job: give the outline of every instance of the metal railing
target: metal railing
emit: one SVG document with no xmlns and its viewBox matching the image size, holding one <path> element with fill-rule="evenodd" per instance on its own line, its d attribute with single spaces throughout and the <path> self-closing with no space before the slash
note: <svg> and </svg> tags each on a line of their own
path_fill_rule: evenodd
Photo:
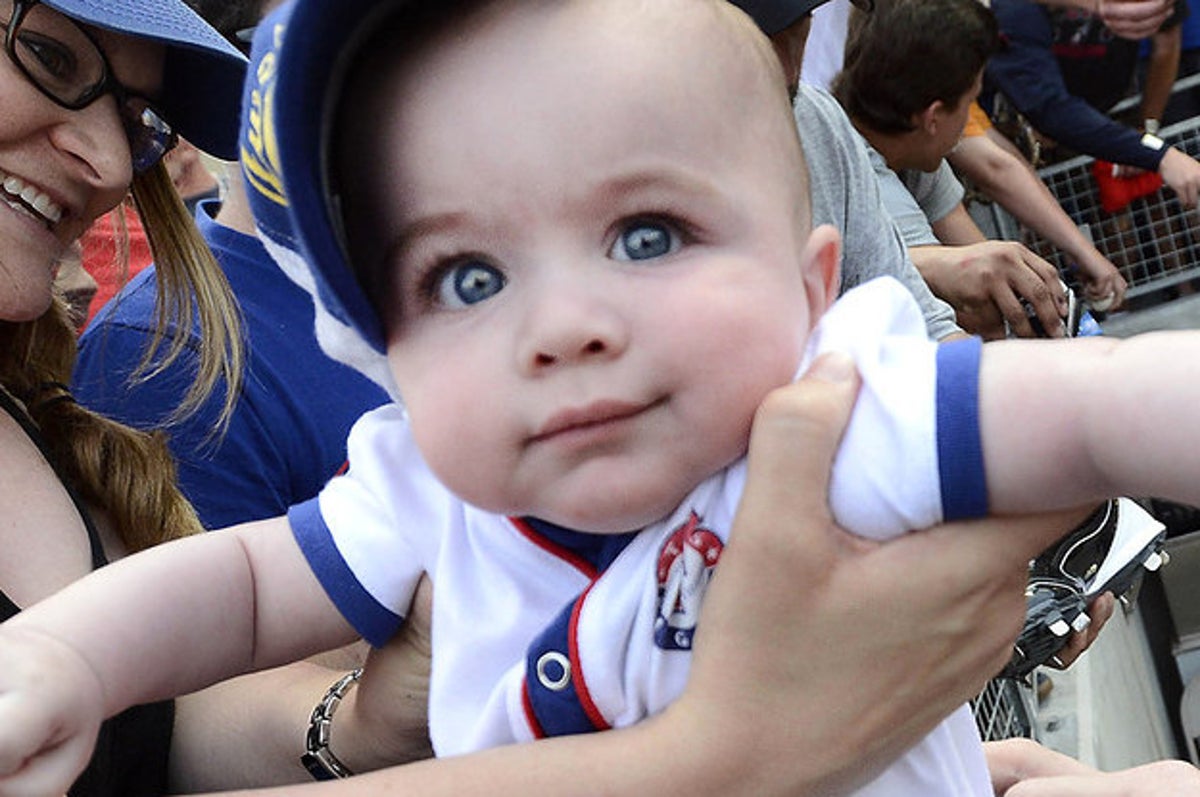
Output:
<svg viewBox="0 0 1200 797">
<path fill-rule="evenodd" d="M 1134 200 L 1126 207 L 1110 214 L 1102 209 L 1092 169 L 1094 158 L 1081 156 L 1040 169 L 1038 173 L 1070 217 L 1099 250 L 1120 269 L 1129 286 L 1127 296 L 1131 299 L 1200 277 L 1200 215 L 1181 206 L 1170 189 L 1164 187 L 1148 196 Z M 1193 117 L 1163 128 L 1159 134 L 1166 142 L 1194 157 L 1200 157 L 1200 117 Z M 1040 255 L 1056 265 L 1062 274 L 1071 275 L 1072 266 L 1060 251 L 1030 230 L 1018 228 L 1017 235 L 1011 235 L 1011 227 L 1005 237 L 1018 237 Z M 1200 85 L 1200 74 L 1179 80 L 1172 91 L 1178 92 Z M 1122 104 L 1134 106 L 1140 99 L 1134 96 Z M 1002 227 L 1012 221 L 1004 219 L 997 224 Z"/>
<path fill-rule="evenodd" d="M 972 704 L 973 714 L 981 736 L 986 741 L 998 740 L 1017 737 L 1036 738 L 1036 700 L 1031 688 L 1021 682 L 1011 679 L 992 679 Z"/>
</svg>

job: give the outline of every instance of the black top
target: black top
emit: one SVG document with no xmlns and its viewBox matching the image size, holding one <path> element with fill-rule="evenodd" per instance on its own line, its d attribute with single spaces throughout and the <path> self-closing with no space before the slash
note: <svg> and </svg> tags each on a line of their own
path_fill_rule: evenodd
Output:
<svg viewBox="0 0 1200 797">
<path fill-rule="evenodd" d="M 156 797 L 165 793 L 167 784 L 167 763 L 174 717 L 174 703 L 167 701 L 132 708 L 102 723 L 92 760 L 69 792 L 69 797 Z M 36 426 L 24 411 L 4 390 L 0 388 L 0 407 L 16 420 L 58 475 L 86 528 L 91 549 L 93 569 L 107 564 L 97 530 L 78 496 L 62 477 L 49 455 Z M 0 590 L 0 620 L 8 619 L 21 610 Z"/>
</svg>

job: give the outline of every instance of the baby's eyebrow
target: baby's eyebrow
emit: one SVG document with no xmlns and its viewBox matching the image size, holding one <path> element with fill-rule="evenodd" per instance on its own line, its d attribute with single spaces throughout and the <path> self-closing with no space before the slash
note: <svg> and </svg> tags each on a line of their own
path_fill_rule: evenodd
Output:
<svg viewBox="0 0 1200 797">
<path fill-rule="evenodd" d="M 630 171 L 607 178 L 597 186 L 596 192 L 601 195 L 617 196 L 645 191 L 666 190 L 681 192 L 695 196 L 713 198 L 719 197 L 720 192 L 714 181 L 705 176 L 697 175 L 692 171 L 669 166 L 656 166 Z"/>
<path fill-rule="evenodd" d="M 445 234 L 469 225 L 469 215 L 461 211 L 447 211 L 427 214 L 408 221 L 387 241 L 384 252 L 386 262 L 392 262 L 402 255 L 420 239 L 439 234 Z"/>
</svg>

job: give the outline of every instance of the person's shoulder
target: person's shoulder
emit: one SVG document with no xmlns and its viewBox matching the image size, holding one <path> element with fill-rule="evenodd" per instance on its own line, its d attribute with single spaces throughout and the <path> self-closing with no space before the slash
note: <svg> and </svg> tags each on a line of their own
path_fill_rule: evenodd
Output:
<svg viewBox="0 0 1200 797">
<path fill-rule="evenodd" d="M 84 345 L 100 334 L 107 334 L 117 329 L 136 332 L 152 332 L 155 327 L 155 315 L 157 303 L 157 283 L 156 270 L 153 264 L 137 274 L 110 300 L 100 310 L 81 334 L 80 343 Z"/>
<path fill-rule="evenodd" d="M 821 88 L 801 83 L 798 88 L 794 102 L 795 116 L 802 133 L 807 127 L 817 127 L 836 130 L 839 135 L 846 131 L 853 131 L 853 127 L 848 117 L 834 96 Z"/>
<path fill-rule="evenodd" d="M 841 172 L 843 179 L 850 179 L 847 175 L 848 170 L 868 171 L 870 147 L 854 127 L 839 103 L 832 95 L 820 88 L 801 84 L 795 98 L 795 114 L 799 133 L 810 172 L 825 175 L 836 169 Z M 871 162 L 870 169 L 877 167 Z"/>
</svg>

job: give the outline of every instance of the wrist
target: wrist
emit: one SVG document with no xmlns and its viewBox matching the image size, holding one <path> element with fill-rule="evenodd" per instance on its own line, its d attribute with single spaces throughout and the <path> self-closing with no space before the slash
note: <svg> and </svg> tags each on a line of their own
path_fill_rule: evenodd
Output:
<svg viewBox="0 0 1200 797">
<path fill-rule="evenodd" d="M 335 755 L 331 746 L 333 721 L 343 699 L 357 684 L 362 672 L 359 668 L 341 677 L 331 685 L 312 712 L 305 737 L 305 749 L 299 761 L 316 780 L 330 780 L 349 777 L 354 773 Z"/>
<path fill-rule="evenodd" d="M 672 761 L 670 769 L 659 765 L 645 793 L 719 794 L 723 797 L 799 797 L 843 795 L 853 792 L 861 784 L 862 763 L 852 751 L 860 748 L 841 737 L 816 728 L 801 728 L 790 720 L 785 721 L 790 732 L 779 733 L 781 717 L 773 717 L 745 705 L 721 705 L 709 691 L 694 701 L 686 690 L 682 697 L 653 719 L 657 728 L 645 722 L 632 728 L 646 733 L 636 747 L 655 761 Z"/>
<path fill-rule="evenodd" d="M 346 696 L 338 713 L 335 748 L 338 757 L 347 768 L 356 773 L 361 773 L 426 759 L 433 757 L 427 723 L 427 706 L 423 691 L 415 693 L 420 696 L 420 706 L 413 708 L 414 717 L 418 712 L 422 720 L 418 723 L 408 723 L 397 719 L 395 711 L 380 712 L 375 704 L 381 698 L 393 701 L 395 696 L 368 695 L 361 685 Z M 411 712 L 400 712 L 406 717 Z"/>
</svg>

